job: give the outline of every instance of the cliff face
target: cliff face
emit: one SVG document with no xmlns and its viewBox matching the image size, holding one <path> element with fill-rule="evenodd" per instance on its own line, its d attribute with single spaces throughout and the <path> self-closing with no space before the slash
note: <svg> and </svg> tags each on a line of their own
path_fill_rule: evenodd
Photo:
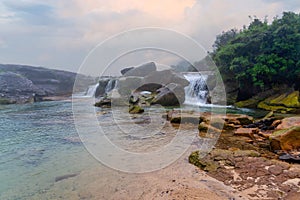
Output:
<svg viewBox="0 0 300 200">
<path fill-rule="evenodd" d="M 47 68 L 27 66 L 21 65 L 6 65 L 0 64 L 0 104 L 9 103 L 24 103 L 28 102 L 39 101 L 43 99 L 43 97 L 56 96 L 64 96 L 71 95 L 73 91 L 73 86 L 77 75 L 76 73 L 59 70 L 47 69 Z M 80 86 L 78 89 L 84 91 L 87 87 L 89 85 L 93 84 L 95 80 L 93 77 L 83 76 L 85 75 L 79 75 L 81 88 Z"/>
</svg>

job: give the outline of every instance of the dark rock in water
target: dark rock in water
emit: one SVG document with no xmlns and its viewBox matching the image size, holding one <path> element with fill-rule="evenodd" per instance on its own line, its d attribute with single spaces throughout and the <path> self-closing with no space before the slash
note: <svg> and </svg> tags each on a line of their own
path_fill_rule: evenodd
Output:
<svg viewBox="0 0 300 200">
<path fill-rule="evenodd" d="M 111 99 L 105 98 L 102 99 L 98 102 L 95 103 L 94 106 L 99 107 L 104 107 L 108 108 L 111 107 Z"/>
<path fill-rule="evenodd" d="M 181 94 L 179 95 L 175 93 L 175 92 L 171 90 L 167 87 L 164 87 L 157 90 L 157 94 L 153 100 L 152 100 L 151 104 L 159 104 L 163 106 L 178 106 L 180 105 L 180 101 L 182 98 L 182 93 L 184 93 L 184 91 L 181 91 Z M 184 97 L 183 98 L 184 100 Z"/>
<path fill-rule="evenodd" d="M 295 162 L 300 163 L 300 153 L 299 151 L 298 155 L 293 155 L 288 153 L 284 153 L 279 156 L 279 159 L 282 160 L 290 162 Z"/>
<path fill-rule="evenodd" d="M 125 68 L 120 71 L 122 75 L 124 75 L 129 71 L 135 68 L 133 67 L 127 67 L 129 68 Z"/>
<path fill-rule="evenodd" d="M 144 84 L 136 89 L 135 92 L 148 91 L 152 92 L 156 92 L 159 88 L 164 87 L 160 84 L 154 83 L 146 83 L 148 84 Z"/>
<path fill-rule="evenodd" d="M 117 83 L 117 79 L 112 77 L 108 77 L 110 78 L 101 78 L 99 81 L 98 87 L 96 89 L 95 93 L 95 97 L 102 97 L 106 95 L 112 90 L 114 89 Z"/>
<path fill-rule="evenodd" d="M 154 91 L 149 87 L 151 86 L 156 88 L 160 85 L 164 86 L 156 90 L 157 95 L 153 101 L 152 103 L 155 104 L 160 104 L 164 106 L 177 106 L 183 103 L 185 99 L 185 94 L 184 87 L 188 86 L 190 82 L 186 80 L 183 75 L 173 72 L 175 71 L 169 70 L 162 70 L 164 71 L 159 71 L 153 72 L 147 76 L 143 79 L 143 85 L 148 86 L 148 88 L 143 88 L 148 90 L 149 91 Z"/>
<path fill-rule="evenodd" d="M 55 182 L 57 182 L 70 178 L 74 177 L 78 175 L 78 173 L 72 173 L 74 174 L 70 174 L 59 176 L 55 178 Z"/>
<path fill-rule="evenodd" d="M 99 84 L 97 88 L 95 93 L 95 97 L 103 96 L 105 93 L 105 89 L 110 79 L 101 79 L 103 80 L 99 80 Z"/>
<path fill-rule="evenodd" d="M 147 63 L 142 65 L 129 70 L 127 70 L 127 72 L 122 76 L 135 76 L 144 77 L 151 73 L 152 72 L 156 71 L 156 66 L 154 62 L 149 62 L 151 63 Z"/>
<path fill-rule="evenodd" d="M 276 127 L 280 122 L 278 122 L 274 123 L 274 121 L 278 120 L 278 118 L 272 117 L 270 118 L 265 118 L 261 120 L 257 121 L 254 123 L 253 123 L 246 125 L 242 126 L 245 128 L 258 128 L 263 131 L 270 130 L 274 130 Z"/>
</svg>

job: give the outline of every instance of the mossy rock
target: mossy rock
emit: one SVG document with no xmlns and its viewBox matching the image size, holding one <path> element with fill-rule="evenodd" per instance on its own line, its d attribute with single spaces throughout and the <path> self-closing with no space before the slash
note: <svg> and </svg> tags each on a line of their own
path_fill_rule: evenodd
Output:
<svg viewBox="0 0 300 200">
<path fill-rule="evenodd" d="M 233 152 L 235 158 L 236 157 L 259 157 L 262 155 L 258 152 L 253 150 L 238 150 Z"/>
<path fill-rule="evenodd" d="M 107 107 L 105 108 L 111 107 L 111 99 L 104 99 L 100 100 L 100 101 L 95 103 L 94 106 L 97 107 Z"/>
<path fill-rule="evenodd" d="M 220 167 L 218 163 L 207 159 L 200 159 L 199 155 L 199 151 L 194 151 L 196 152 L 192 152 L 189 157 L 189 163 L 190 163 L 196 166 L 205 171 L 209 172 L 213 172 L 217 170 Z"/>
<path fill-rule="evenodd" d="M 268 110 L 276 112 L 287 113 L 293 113 L 298 111 L 300 107 L 299 96 L 299 91 L 295 91 L 293 92 L 284 94 L 273 96 L 270 97 L 259 103 L 257 107 L 261 109 Z"/>
<path fill-rule="evenodd" d="M 274 150 L 285 150 L 287 151 L 296 150 L 300 148 L 300 126 L 293 126 L 292 128 L 275 131 L 270 137 L 269 136 L 271 148 Z"/>
<path fill-rule="evenodd" d="M 279 96 L 278 97 L 271 100 L 269 104 L 272 105 L 282 105 L 286 107 L 295 108 L 296 108 L 300 107 L 299 98 L 299 91 L 295 91 L 289 94 L 283 94 Z"/>
<path fill-rule="evenodd" d="M 129 113 L 132 114 L 140 114 L 144 112 L 144 109 L 137 105 L 132 105 L 134 106 L 130 106 L 129 109 Z"/>
<path fill-rule="evenodd" d="M 234 104 L 236 107 L 243 108 L 256 108 L 258 103 L 259 103 L 259 100 L 254 98 L 252 98 L 247 100 L 241 101 L 240 101 Z"/>
<path fill-rule="evenodd" d="M 272 111 L 276 112 L 280 112 L 284 113 L 294 110 L 291 108 L 287 108 L 283 106 L 278 106 L 270 105 L 264 101 L 263 101 L 259 103 L 257 107 L 261 109 Z"/>
</svg>

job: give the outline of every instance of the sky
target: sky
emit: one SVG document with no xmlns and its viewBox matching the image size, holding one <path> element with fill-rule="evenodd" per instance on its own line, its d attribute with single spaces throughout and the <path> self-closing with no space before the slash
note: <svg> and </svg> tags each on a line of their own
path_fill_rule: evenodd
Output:
<svg viewBox="0 0 300 200">
<path fill-rule="evenodd" d="M 263 19 L 266 15 L 270 21 L 276 16 L 280 16 L 284 10 L 300 13 L 300 0 L 294 0 L 113 0 L 109 1 L 103 0 L 0 0 L 0 63 L 22 64 L 67 70 L 76 72 L 82 64 L 89 52 L 106 39 L 118 33 L 132 29 L 146 27 L 157 27 L 170 29 L 186 35 L 202 45 L 204 49 L 208 51 L 212 50 L 212 45 L 217 35 L 224 31 L 234 28 L 241 29 L 243 25 L 248 25 L 251 21 L 249 16 L 256 16 Z M 131 54 L 126 60 L 134 60 L 142 57 L 138 54 L 135 56 Z M 167 58 L 163 53 L 161 57 Z"/>
</svg>

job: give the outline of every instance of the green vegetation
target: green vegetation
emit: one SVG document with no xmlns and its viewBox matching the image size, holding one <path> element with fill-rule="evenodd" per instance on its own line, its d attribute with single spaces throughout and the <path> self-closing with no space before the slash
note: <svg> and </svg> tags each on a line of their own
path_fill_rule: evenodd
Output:
<svg viewBox="0 0 300 200">
<path fill-rule="evenodd" d="M 244 26 L 240 31 L 233 29 L 217 36 L 212 54 L 213 59 L 216 63 L 222 75 L 226 80 L 226 75 L 234 78 L 237 83 L 245 92 L 239 95 L 239 100 L 244 100 L 249 98 L 258 92 L 265 91 L 279 85 L 285 84 L 299 91 L 300 85 L 300 15 L 292 12 L 284 12 L 282 18 L 275 18 L 271 24 L 268 24 L 267 20 L 262 20 L 254 18 L 248 27 Z"/>
</svg>

